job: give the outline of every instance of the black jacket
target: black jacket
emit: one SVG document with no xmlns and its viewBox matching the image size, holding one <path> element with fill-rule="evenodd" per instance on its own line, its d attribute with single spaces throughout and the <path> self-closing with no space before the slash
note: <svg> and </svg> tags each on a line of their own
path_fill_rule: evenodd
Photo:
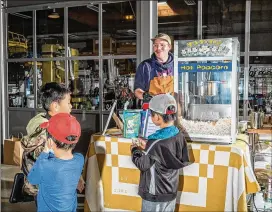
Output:
<svg viewBox="0 0 272 212">
<path fill-rule="evenodd" d="M 181 132 L 175 136 L 167 139 L 159 140 L 149 140 L 146 145 L 145 151 L 141 151 L 136 147 L 132 149 L 132 161 L 138 168 L 141 172 L 139 188 L 139 195 L 144 199 L 148 201 L 157 202 L 165 202 L 170 201 L 176 198 L 177 194 L 178 187 L 179 181 L 179 169 L 184 167 L 189 164 L 189 158 L 186 141 Z"/>
</svg>

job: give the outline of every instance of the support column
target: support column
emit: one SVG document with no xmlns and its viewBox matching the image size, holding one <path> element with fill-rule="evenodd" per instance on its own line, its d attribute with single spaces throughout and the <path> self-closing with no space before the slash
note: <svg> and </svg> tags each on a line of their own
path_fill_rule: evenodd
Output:
<svg viewBox="0 0 272 212">
<path fill-rule="evenodd" d="M 5 33 L 6 29 L 5 18 L 4 5 L 4 1 L 1 0 L 0 3 L 0 91 L 1 95 L 0 102 L 0 133 L 1 145 L 6 136 L 7 129 L 6 102 L 6 98 L 7 100 L 6 94 L 6 90 L 5 85 L 8 83 L 4 80 L 6 79 L 5 68 L 6 67 L 5 62 L 6 57 L 5 53 L 6 51 L 5 46 Z"/>
<path fill-rule="evenodd" d="M 249 74 L 249 60 L 250 42 L 250 21 L 251 5 L 251 1 L 249 0 L 247 0 L 246 3 L 245 23 L 245 45 L 244 64 L 244 84 L 243 105 L 243 119 L 246 120 L 248 119 L 248 92 Z"/>
<path fill-rule="evenodd" d="M 103 132 L 104 128 L 103 113 L 103 106 L 104 108 L 103 99 L 103 88 L 104 84 L 103 67 L 103 58 L 102 60 L 103 52 L 103 10 L 102 5 L 104 4 L 99 4 L 99 16 L 98 20 L 99 32 L 99 46 L 98 44 L 99 52 L 99 112 L 100 128 L 100 132 Z"/>
<path fill-rule="evenodd" d="M 136 21 L 137 27 L 136 25 L 137 37 L 137 65 L 142 61 L 145 59 L 149 58 L 152 53 L 152 43 L 150 39 L 155 36 L 158 32 L 158 18 L 157 1 L 137 1 L 136 6 L 137 6 L 136 11 L 137 15 L 136 16 Z"/>
<path fill-rule="evenodd" d="M 202 22 L 203 20 L 202 9 L 203 11 L 202 4 L 202 0 L 198 0 L 198 16 L 197 31 L 197 37 L 198 39 L 202 39 L 202 24 L 203 26 Z"/>
</svg>

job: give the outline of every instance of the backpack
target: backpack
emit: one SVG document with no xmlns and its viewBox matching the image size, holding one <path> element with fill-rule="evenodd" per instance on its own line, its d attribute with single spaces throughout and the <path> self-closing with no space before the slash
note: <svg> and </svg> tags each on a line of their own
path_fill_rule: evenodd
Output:
<svg viewBox="0 0 272 212">
<path fill-rule="evenodd" d="M 23 192 L 24 192 L 29 195 L 36 195 L 38 190 L 37 186 L 31 185 L 26 178 L 26 177 L 30 171 L 36 160 L 40 154 L 43 150 L 45 145 L 47 136 L 46 135 L 46 130 L 39 127 L 39 124 L 40 124 L 48 120 L 44 117 L 41 119 L 37 120 L 38 123 L 34 123 L 38 126 L 36 129 L 32 134 L 24 136 L 21 140 L 21 144 L 23 149 L 24 149 L 22 159 L 22 164 L 21 169 L 25 176 L 24 181 Z"/>
<path fill-rule="evenodd" d="M 17 173 L 16 175 L 15 173 L 14 181 L 10 196 L 9 201 L 10 203 L 27 202 L 34 201 L 34 196 L 32 195 L 28 195 L 22 192 L 22 190 L 24 183 L 25 175 L 22 173 Z"/>
</svg>

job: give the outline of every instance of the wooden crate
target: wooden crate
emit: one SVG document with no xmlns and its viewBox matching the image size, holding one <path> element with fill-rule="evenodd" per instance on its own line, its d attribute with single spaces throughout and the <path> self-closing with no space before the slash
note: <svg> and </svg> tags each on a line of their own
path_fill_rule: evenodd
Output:
<svg viewBox="0 0 272 212">
<path fill-rule="evenodd" d="M 104 38 L 103 41 L 103 53 L 115 53 L 116 51 L 116 40 L 110 37 L 108 38 Z M 99 51 L 99 43 L 98 39 L 94 39 L 93 42 L 93 53 L 98 53 Z"/>
<path fill-rule="evenodd" d="M 136 42 L 120 42 L 119 44 L 118 42 L 117 53 L 122 54 L 128 53 L 132 53 L 136 54 Z"/>
</svg>

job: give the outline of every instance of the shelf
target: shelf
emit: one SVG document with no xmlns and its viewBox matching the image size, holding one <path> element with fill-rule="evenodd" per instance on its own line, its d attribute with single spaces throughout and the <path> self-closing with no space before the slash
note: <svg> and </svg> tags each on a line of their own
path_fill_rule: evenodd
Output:
<svg viewBox="0 0 272 212">
<path fill-rule="evenodd" d="M 268 78 L 272 78 L 272 74 L 271 76 L 257 76 L 253 77 L 249 76 L 249 80 L 251 80 L 257 78 L 265 79 Z"/>
<path fill-rule="evenodd" d="M 272 135 L 272 127 L 271 125 L 267 125 L 262 128 L 260 129 L 249 129 L 246 131 L 250 134 L 265 134 Z"/>
<path fill-rule="evenodd" d="M 251 87 L 256 87 L 261 88 L 266 87 L 264 88 L 271 87 L 272 87 L 272 85 L 260 86 L 255 85 L 253 86 L 248 86 Z"/>
<path fill-rule="evenodd" d="M 8 111 L 24 111 L 35 112 L 35 108 L 20 107 L 8 107 Z"/>
<path fill-rule="evenodd" d="M 272 153 L 266 153 L 258 152 L 254 154 L 256 155 L 254 156 L 261 156 L 272 157 Z"/>
</svg>

